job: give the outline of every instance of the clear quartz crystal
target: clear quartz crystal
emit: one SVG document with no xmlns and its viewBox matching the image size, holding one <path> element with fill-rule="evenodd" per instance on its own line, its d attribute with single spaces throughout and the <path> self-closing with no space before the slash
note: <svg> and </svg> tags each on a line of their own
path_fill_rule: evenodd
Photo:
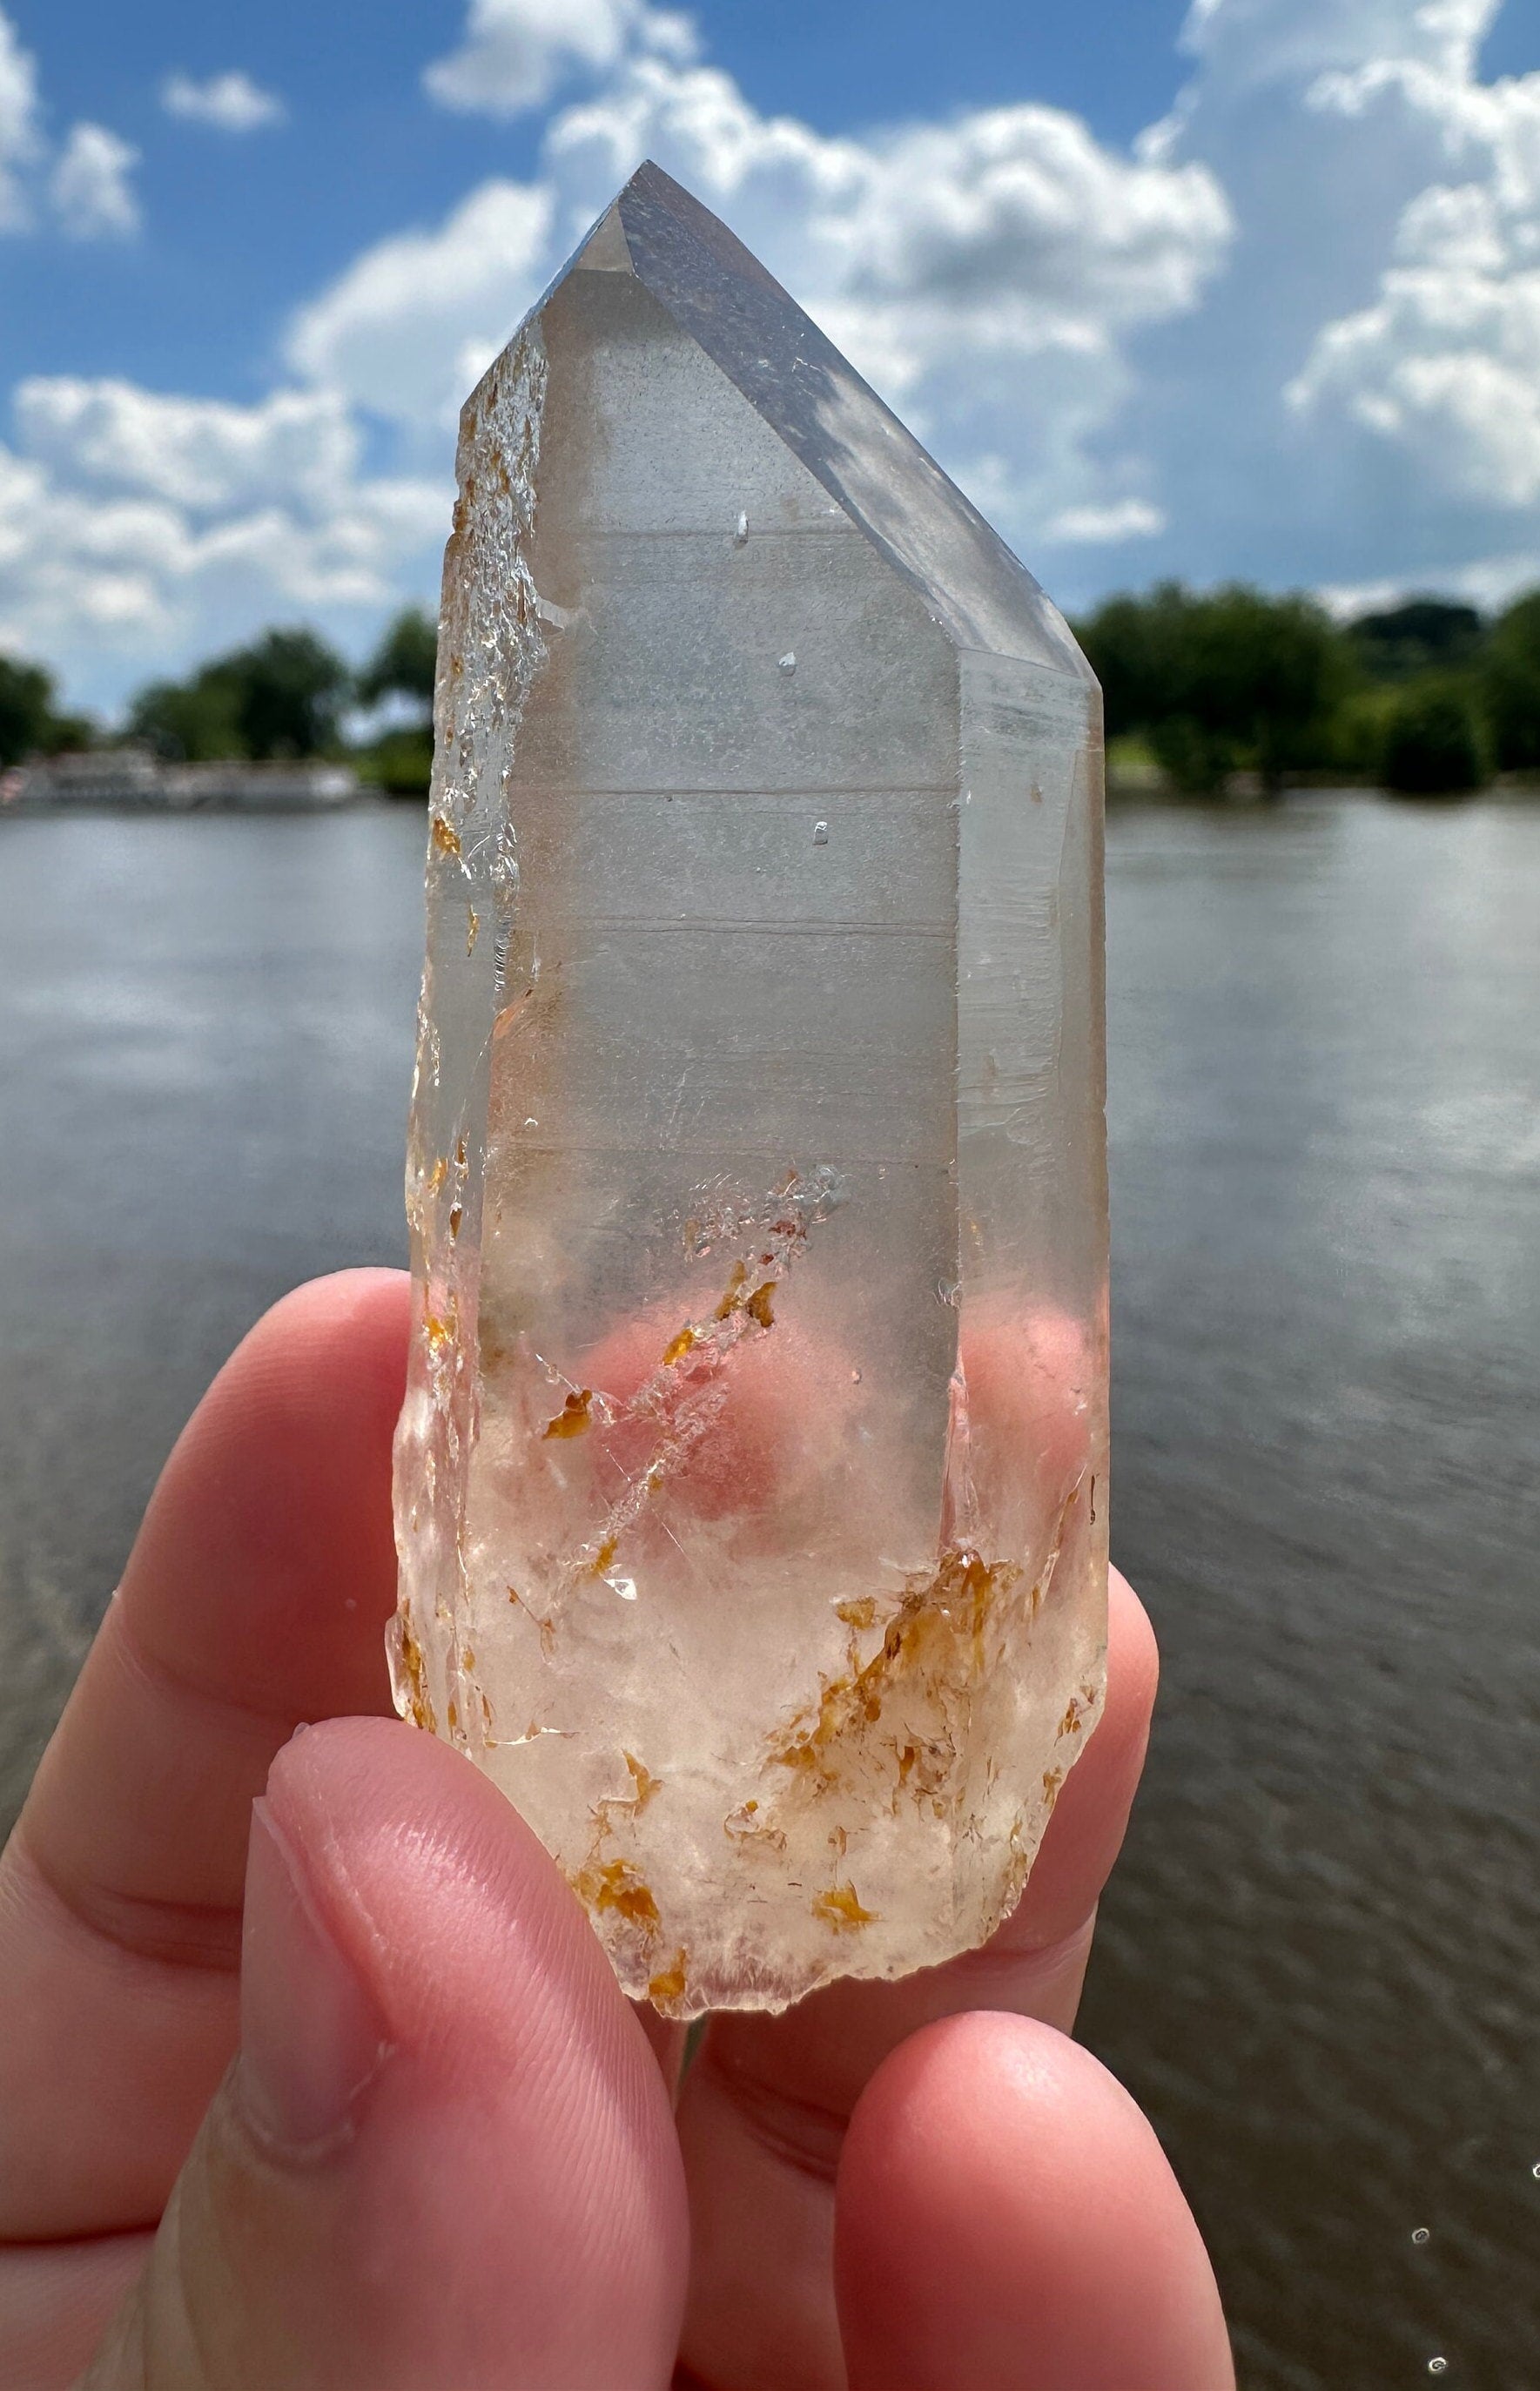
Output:
<svg viewBox="0 0 1540 2391">
<path fill-rule="evenodd" d="M 428 943 L 408 1171 L 418 1318 L 396 1458 L 401 1596 L 391 1657 L 399 1709 L 464 1751 L 505 1790 L 566 1871 L 628 1991 L 680 2018 L 715 2006 L 778 2008 L 836 1975 L 894 1976 L 980 1944 L 1016 1899 L 1060 1785 L 1100 1712 L 1106 1609 L 1106 1284 L 1099 714 L 1096 688 L 1060 617 L 989 527 L 758 263 L 690 196 L 649 164 L 628 186 L 474 392 L 461 420 L 459 507 L 446 561 L 428 876 Z"/>
</svg>

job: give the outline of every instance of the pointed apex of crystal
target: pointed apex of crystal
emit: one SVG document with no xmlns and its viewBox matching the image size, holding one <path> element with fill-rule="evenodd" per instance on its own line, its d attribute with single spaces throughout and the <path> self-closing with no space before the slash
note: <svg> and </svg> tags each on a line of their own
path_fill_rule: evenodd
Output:
<svg viewBox="0 0 1540 2391">
<path fill-rule="evenodd" d="M 594 270 L 633 273 L 634 267 L 621 218 L 619 203 L 613 203 L 597 221 L 570 263 L 573 270 Z"/>
<path fill-rule="evenodd" d="M 838 506 L 915 588 L 955 647 L 1032 661 L 1088 680 L 1090 672 L 1061 614 L 996 532 L 812 320 L 725 224 L 650 159 L 641 163 L 554 281 L 528 320 L 537 324 L 575 271 L 630 272 L 811 472 Z"/>
</svg>

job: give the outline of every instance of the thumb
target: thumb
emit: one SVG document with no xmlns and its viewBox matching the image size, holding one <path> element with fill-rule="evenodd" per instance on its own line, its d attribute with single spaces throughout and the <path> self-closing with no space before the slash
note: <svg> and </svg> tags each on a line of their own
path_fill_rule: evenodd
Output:
<svg viewBox="0 0 1540 2391">
<path fill-rule="evenodd" d="M 500 1794 L 446 1747 L 394 1722 L 349 1719 L 314 1727 L 280 1751 L 252 1822 L 244 1916 L 240 2052 L 212 2105 L 168 2205 L 147 2269 L 84 2380 L 93 2391 L 616 2391 L 666 2385 L 672 2372 L 687 2259 L 683 2180 L 662 2076 L 583 1916 L 548 1856 Z"/>
</svg>

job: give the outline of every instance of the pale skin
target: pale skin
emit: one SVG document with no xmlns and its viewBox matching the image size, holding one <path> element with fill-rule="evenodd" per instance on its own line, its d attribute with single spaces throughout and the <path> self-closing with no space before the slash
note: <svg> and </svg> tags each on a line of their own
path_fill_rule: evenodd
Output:
<svg viewBox="0 0 1540 2391">
<path fill-rule="evenodd" d="M 1101 1888 L 1119 1845 L 1144 1752 L 1157 1667 L 1147 1620 L 1126 1584 L 1114 1582 L 1107 1714 L 1064 1790 L 1021 1908 L 985 1951 L 893 1985 L 840 1984 L 780 2018 L 718 2017 L 676 2100 L 678 2035 L 626 2005 L 569 1888 L 513 1811 L 462 1757 L 390 1717 L 381 1644 L 395 1585 L 389 1513 L 390 1437 L 403 1386 L 408 1289 L 395 1273 L 359 1271 L 298 1290 L 257 1325 L 200 1406 L 162 1475 L 131 1559 L 0 1868 L 0 2383 L 24 2391 L 1234 2391 L 1216 2286 L 1193 2218 L 1148 2125 L 1111 2076 L 1069 2038 Z"/>
</svg>

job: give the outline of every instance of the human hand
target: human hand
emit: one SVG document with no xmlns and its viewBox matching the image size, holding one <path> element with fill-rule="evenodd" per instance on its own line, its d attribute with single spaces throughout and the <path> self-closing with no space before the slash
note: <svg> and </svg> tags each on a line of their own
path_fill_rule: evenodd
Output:
<svg viewBox="0 0 1540 2391">
<path fill-rule="evenodd" d="M 1156 1672 L 1148 1624 L 1128 1588 L 1115 1584 L 1107 1714 L 1067 1784 L 1024 1902 L 987 1950 L 893 1984 L 838 1984 L 780 2018 L 717 2017 L 671 2114 L 678 2037 L 630 2011 L 559 1871 L 501 1796 L 459 1754 L 388 1717 L 381 1635 L 394 1602 L 389 1445 L 402 1390 L 408 1289 L 396 1274 L 362 1271 L 300 1289 L 260 1324 L 216 1381 L 168 1462 L 125 1573 L 0 1868 L 0 2374 L 9 2391 L 53 2391 L 78 2376 L 99 2391 L 638 2391 L 671 2382 L 718 2391 L 1230 2391 L 1233 2376 L 1214 2282 L 1192 2218 L 1145 2121 L 1098 2062 L 1068 2040 L 1100 1889 L 1119 1846 L 1142 1758 Z"/>
</svg>

